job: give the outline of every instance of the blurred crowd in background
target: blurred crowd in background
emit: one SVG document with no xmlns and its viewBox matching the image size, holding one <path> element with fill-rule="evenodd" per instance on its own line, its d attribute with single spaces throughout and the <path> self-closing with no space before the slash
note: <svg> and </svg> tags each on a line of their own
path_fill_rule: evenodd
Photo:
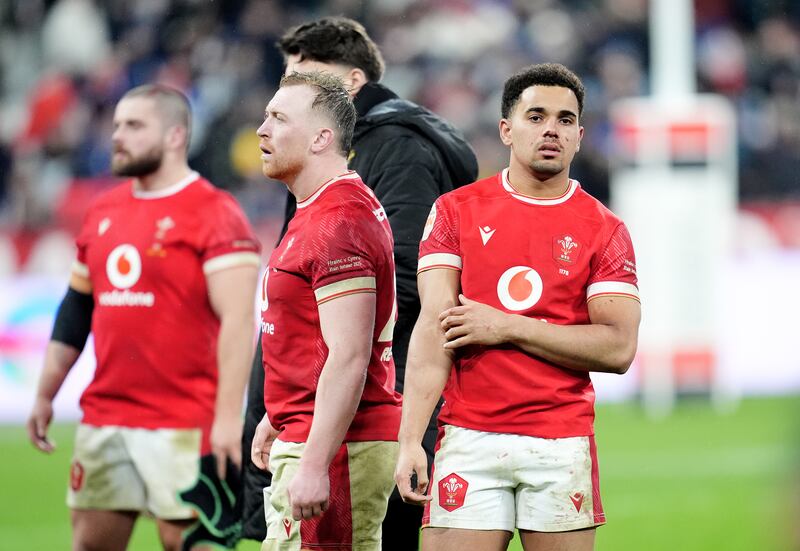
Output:
<svg viewBox="0 0 800 551">
<path fill-rule="evenodd" d="M 0 242 L 0 275 L 20 269 L 24 256 L 29 269 L 43 271 L 64 265 L 52 251 L 73 255 L 65 245 L 92 197 L 114 182 L 109 172 L 113 108 L 120 95 L 135 85 L 157 81 L 182 89 L 191 100 L 194 116 L 190 163 L 215 183 L 235 194 L 261 234 L 272 240 L 282 217 L 285 192 L 281 185 L 263 181 L 255 131 L 284 68 L 274 42 L 291 26 L 323 15 L 345 15 L 361 21 L 382 49 L 388 66 L 383 82 L 399 94 L 441 114 L 464 131 L 478 154 L 482 176 L 505 167 L 509 155 L 497 135 L 502 84 L 509 75 L 527 64 L 546 61 L 565 63 L 582 77 L 587 87 L 584 144 L 571 173 L 593 194 L 607 202 L 610 152 L 608 106 L 617 98 L 648 94 L 648 0 L 0 0 L 0 230 L 9 243 Z M 738 120 L 741 201 L 760 203 L 800 199 L 800 3 L 795 0 L 696 0 L 696 51 L 698 91 L 723 94 L 735 104 Z M 35 260 L 29 244 L 54 227 L 65 234 Z"/>
</svg>

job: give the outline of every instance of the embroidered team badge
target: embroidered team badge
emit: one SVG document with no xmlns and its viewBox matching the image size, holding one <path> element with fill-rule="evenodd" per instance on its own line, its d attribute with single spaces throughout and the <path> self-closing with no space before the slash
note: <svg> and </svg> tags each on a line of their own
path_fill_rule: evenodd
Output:
<svg viewBox="0 0 800 551">
<path fill-rule="evenodd" d="M 155 242 L 147 249 L 146 254 L 149 256 L 165 257 L 166 253 L 161 242 L 165 237 L 167 232 L 171 229 L 175 227 L 175 223 L 171 217 L 167 216 L 156 221 L 156 230 L 154 238 Z"/>
<path fill-rule="evenodd" d="M 453 511 L 463 506 L 469 483 L 457 474 L 451 473 L 439 481 L 439 506 L 448 511 Z"/>
<path fill-rule="evenodd" d="M 553 257 L 557 262 L 568 265 L 572 265 L 577 259 L 582 248 L 580 244 L 569 234 L 553 237 Z"/>
<path fill-rule="evenodd" d="M 175 227 L 175 223 L 171 217 L 167 216 L 156 221 L 157 230 L 155 236 L 156 240 L 162 240 L 166 237 L 166 232 Z"/>
</svg>

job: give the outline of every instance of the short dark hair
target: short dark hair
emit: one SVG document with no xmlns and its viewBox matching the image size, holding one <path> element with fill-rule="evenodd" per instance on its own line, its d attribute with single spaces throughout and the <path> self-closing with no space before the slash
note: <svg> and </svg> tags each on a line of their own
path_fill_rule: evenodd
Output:
<svg viewBox="0 0 800 551">
<path fill-rule="evenodd" d="M 183 93 L 176 89 L 162 84 L 146 84 L 134 88 L 125 93 L 120 100 L 137 97 L 142 97 L 150 99 L 154 101 L 159 111 L 168 125 L 172 125 L 183 126 L 187 132 L 187 144 L 188 144 L 191 127 L 191 110 L 189 100 Z"/>
<path fill-rule="evenodd" d="M 534 85 L 547 86 L 552 86 L 568 88 L 573 91 L 577 99 L 579 111 L 578 116 L 582 116 L 585 93 L 585 88 L 579 77 L 573 72 L 563 65 L 555 63 L 543 63 L 529 66 L 513 75 L 505 82 L 502 99 L 501 112 L 502 118 L 508 118 L 519 100 L 524 90 Z"/>
<path fill-rule="evenodd" d="M 327 17 L 299 25 L 286 32 L 276 44 L 285 57 L 299 54 L 301 58 L 326 63 L 336 63 L 351 66 L 363 70 L 369 81 L 379 81 L 384 73 L 385 65 L 382 55 L 377 46 L 360 23 L 346 17 Z"/>
<path fill-rule="evenodd" d="M 280 87 L 299 85 L 306 85 L 316 89 L 316 94 L 311 107 L 329 117 L 336 126 L 340 152 L 345 156 L 349 154 L 357 113 L 351 98 L 346 89 L 342 80 L 338 77 L 326 72 L 313 71 L 305 73 L 294 72 L 283 77 L 280 82 Z"/>
</svg>

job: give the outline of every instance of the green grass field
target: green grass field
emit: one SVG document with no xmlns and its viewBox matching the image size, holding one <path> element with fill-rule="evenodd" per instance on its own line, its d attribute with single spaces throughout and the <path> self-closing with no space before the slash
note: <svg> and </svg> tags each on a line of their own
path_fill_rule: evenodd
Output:
<svg viewBox="0 0 800 551">
<path fill-rule="evenodd" d="M 631 404 L 607 405 L 598 407 L 597 436 L 604 507 L 609 518 L 608 525 L 598 530 L 596 550 L 615 550 L 766 550 L 800 549 L 796 525 L 800 512 L 800 399 L 796 398 L 745 400 L 735 412 L 720 416 L 700 402 L 683 403 L 667 421 L 645 420 L 639 407 Z M 46 457 L 29 446 L 22 427 L 0 427 L 0 550 L 69 550 L 70 532 L 64 498 L 74 425 L 56 425 L 52 433 L 60 447 L 54 456 Z M 129 549 L 141 551 L 159 549 L 152 521 L 140 519 Z M 260 546 L 252 541 L 240 544 L 239 551 L 256 551 Z M 515 540 L 511 549 L 522 549 Z"/>
</svg>

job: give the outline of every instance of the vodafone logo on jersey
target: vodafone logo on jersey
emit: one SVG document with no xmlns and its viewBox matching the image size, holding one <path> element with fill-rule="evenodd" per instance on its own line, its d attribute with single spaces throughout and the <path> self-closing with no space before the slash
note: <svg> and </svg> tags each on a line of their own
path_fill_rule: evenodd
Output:
<svg viewBox="0 0 800 551">
<path fill-rule="evenodd" d="M 264 320 L 263 314 L 269 309 L 268 290 L 268 282 L 270 271 L 272 270 L 268 265 L 263 277 L 260 292 L 259 291 L 260 304 L 262 315 L 260 323 L 261 331 L 263 335 L 275 335 L 275 324 Z"/>
<path fill-rule="evenodd" d="M 133 245 L 127 244 L 122 244 L 113 249 L 107 258 L 106 267 L 107 276 L 112 285 L 120 289 L 127 289 L 133 286 L 139 279 L 141 275 L 141 258 L 137 250 Z"/>
<path fill-rule="evenodd" d="M 109 281 L 116 289 L 112 291 L 100 293 L 99 298 L 99 303 L 104 306 L 137 306 L 152 307 L 156 299 L 152 292 L 133 292 L 128 290 L 139 281 L 142 273 L 142 266 L 141 257 L 136 247 L 130 244 L 121 244 L 114 248 L 108 256 L 106 263 L 106 273 Z"/>
<path fill-rule="evenodd" d="M 540 300 L 543 290 L 543 285 L 541 277 L 533 268 L 526 266 L 516 266 L 506 270 L 499 279 L 497 287 L 498 298 L 503 306 L 510 311 L 523 311 L 531 308 Z"/>
</svg>

